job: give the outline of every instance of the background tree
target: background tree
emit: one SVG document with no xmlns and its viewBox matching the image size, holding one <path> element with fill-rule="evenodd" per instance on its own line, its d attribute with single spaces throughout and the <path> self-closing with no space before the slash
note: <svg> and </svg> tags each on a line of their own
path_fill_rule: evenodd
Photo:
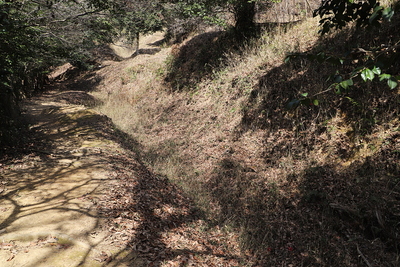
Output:
<svg viewBox="0 0 400 267">
<path fill-rule="evenodd" d="M 255 32 L 255 24 L 254 20 L 256 12 L 255 7 L 256 9 L 256 1 L 240 0 L 235 1 L 230 1 L 228 2 L 231 6 L 235 19 L 235 30 L 239 37 L 245 37 L 250 34 L 250 35 Z"/>
<path fill-rule="evenodd" d="M 162 7 L 158 1 L 147 1 L 139 0 L 135 1 L 119 0 L 37 0 L 33 1 L 13 0 L 0 0 L 0 122 L 0 143 L 8 139 L 7 130 L 18 114 L 18 101 L 24 97 L 42 89 L 49 68 L 68 61 L 81 68 L 89 66 L 85 63 L 91 56 L 91 52 L 94 47 L 105 43 L 109 43 L 122 32 L 128 36 L 135 36 L 139 33 L 145 33 L 160 29 L 162 25 Z"/>
<path fill-rule="evenodd" d="M 39 8 L 35 7 L 31 2 L 25 3 L 17 1 L 0 1 L 0 108 L 0 142 L 4 140 L 8 140 L 12 134 L 8 134 L 8 128 L 18 113 L 18 109 L 17 102 L 23 95 L 40 88 L 43 83 L 43 74 L 47 67 L 54 62 L 56 56 L 64 54 L 65 50 L 59 49 L 61 41 L 50 34 L 38 25 L 41 13 Z"/>
<path fill-rule="evenodd" d="M 162 30 L 165 25 L 164 14 L 164 6 L 158 1 L 148 1 L 138 0 L 134 1 L 120 0 L 114 0 L 114 4 L 112 9 L 109 9 L 110 19 L 110 24 L 116 33 L 114 36 L 126 39 L 131 42 L 135 40 L 137 49 L 138 49 L 139 38 L 139 34 L 145 34 L 157 31 Z"/>
<path fill-rule="evenodd" d="M 183 9 L 187 14 L 199 16 L 209 21 L 219 23 L 223 20 L 220 15 L 227 12 L 233 14 L 234 22 L 234 31 L 238 38 L 248 37 L 254 34 L 256 29 L 255 24 L 256 6 L 260 3 L 264 3 L 263 7 L 269 7 L 265 3 L 272 3 L 278 1 L 268 0 L 214 0 L 216 1 L 207 0 L 197 1 L 189 0 L 176 1 L 183 6 Z"/>
</svg>

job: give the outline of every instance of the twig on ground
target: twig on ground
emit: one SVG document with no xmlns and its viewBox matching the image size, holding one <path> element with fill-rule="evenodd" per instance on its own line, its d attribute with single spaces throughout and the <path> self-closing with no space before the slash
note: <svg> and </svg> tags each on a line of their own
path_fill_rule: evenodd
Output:
<svg viewBox="0 0 400 267">
<path fill-rule="evenodd" d="M 356 244 L 357 248 L 357 251 L 368 267 L 372 267 L 374 266 L 370 264 L 368 260 L 361 251 L 358 245 L 359 244 Z"/>
</svg>

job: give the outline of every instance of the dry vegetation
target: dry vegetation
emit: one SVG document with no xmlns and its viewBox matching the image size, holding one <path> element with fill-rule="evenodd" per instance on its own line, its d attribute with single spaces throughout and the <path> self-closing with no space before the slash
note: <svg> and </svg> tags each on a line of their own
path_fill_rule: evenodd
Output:
<svg viewBox="0 0 400 267">
<path fill-rule="evenodd" d="M 171 181 L 190 197 L 201 212 L 200 220 L 189 226 L 205 234 L 225 241 L 227 248 L 240 244 L 241 266 L 399 266 L 400 178 L 400 154 L 399 89 L 390 90 L 380 83 L 361 84 L 345 95 L 336 95 L 332 92 L 320 95 L 320 106 L 302 107 L 294 111 L 285 111 L 285 103 L 302 92 L 317 93 L 327 88 L 326 77 L 334 71 L 333 67 L 303 60 L 282 63 L 288 52 L 316 52 L 322 49 L 338 55 L 369 38 L 351 28 L 323 38 L 317 35 L 318 21 L 309 19 L 285 29 L 278 27 L 262 34 L 260 38 L 242 46 L 229 41 L 229 35 L 223 32 L 206 32 L 188 39 L 184 42 L 153 55 L 145 54 L 120 62 L 108 61 L 96 73 L 97 82 L 91 94 L 104 103 L 96 108 L 113 119 L 120 129 L 140 143 L 134 146 L 148 167 Z M 381 38 L 392 38 L 394 44 L 399 37 L 388 34 L 399 32 L 398 24 L 393 23 L 390 29 L 382 29 L 380 37 L 369 41 L 378 44 Z"/>
</svg>

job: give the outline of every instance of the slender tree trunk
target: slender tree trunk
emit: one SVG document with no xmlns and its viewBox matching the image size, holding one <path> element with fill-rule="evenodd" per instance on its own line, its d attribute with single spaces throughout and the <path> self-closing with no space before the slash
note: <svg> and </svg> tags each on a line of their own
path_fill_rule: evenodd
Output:
<svg viewBox="0 0 400 267">
<path fill-rule="evenodd" d="M 255 33 L 255 25 L 254 20 L 256 12 L 256 6 L 255 2 L 250 2 L 247 0 L 240 0 L 234 7 L 234 13 L 236 21 L 235 26 L 235 30 L 238 36 L 238 37 L 245 38 L 251 36 Z"/>
<path fill-rule="evenodd" d="M 139 53 L 139 37 L 140 35 L 138 31 L 135 35 L 136 35 L 135 38 L 136 46 L 136 50 L 135 55 L 138 55 Z"/>
<path fill-rule="evenodd" d="M 0 123 L 8 122 L 6 121 L 14 119 L 18 116 L 19 112 L 19 111 L 15 95 L 11 91 L 5 90 L 4 92 L 0 92 L 0 119 L 3 121 Z"/>
</svg>

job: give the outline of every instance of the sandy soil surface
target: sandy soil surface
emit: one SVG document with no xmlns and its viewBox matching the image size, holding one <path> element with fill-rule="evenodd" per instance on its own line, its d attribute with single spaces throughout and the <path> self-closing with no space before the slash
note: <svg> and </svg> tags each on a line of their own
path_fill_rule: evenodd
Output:
<svg viewBox="0 0 400 267">
<path fill-rule="evenodd" d="M 124 59 L 130 58 L 135 55 L 144 53 L 151 54 L 159 52 L 161 49 L 157 47 L 158 43 L 157 42 L 163 39 L 164 33 L 162 32 L 156 32 L 156 33 L 149 35 L 144 36 L 140 36 L 139 41 L 139 47 L 136 47 L 135 40 L 131 41 L 121 38 L 117 41 L 109 46 L 116 55 L 121 58 Z"/>
<path fill-rule="evenodd" d="M 118 153 L 119 145 L 104 137 L 102 128 L 110 124 L 108 118 L 82 106 L 63 104 L 57 101 L 58 92 L 53 92 L 30 100 L 24 104 L 31 127 L 36 133 L 34 148 L 31 153 L 12 165 L 3 168 L 0 174 L 2 185 L 0 204 L 0 266 L 101 266 L 116 255 L 122 255 L 123 247 L 117 247 L 108 240 L 110 234 L 103 224 L 104 219 L 97 212 L 95 205 L 100 198 L 104 189 L 110 182 L 108 174 L 110 165 L 104 161 L 104 150 L 108 153 Z M 118 266 L 126 266 L 122 262 Z"/>
</svg>

